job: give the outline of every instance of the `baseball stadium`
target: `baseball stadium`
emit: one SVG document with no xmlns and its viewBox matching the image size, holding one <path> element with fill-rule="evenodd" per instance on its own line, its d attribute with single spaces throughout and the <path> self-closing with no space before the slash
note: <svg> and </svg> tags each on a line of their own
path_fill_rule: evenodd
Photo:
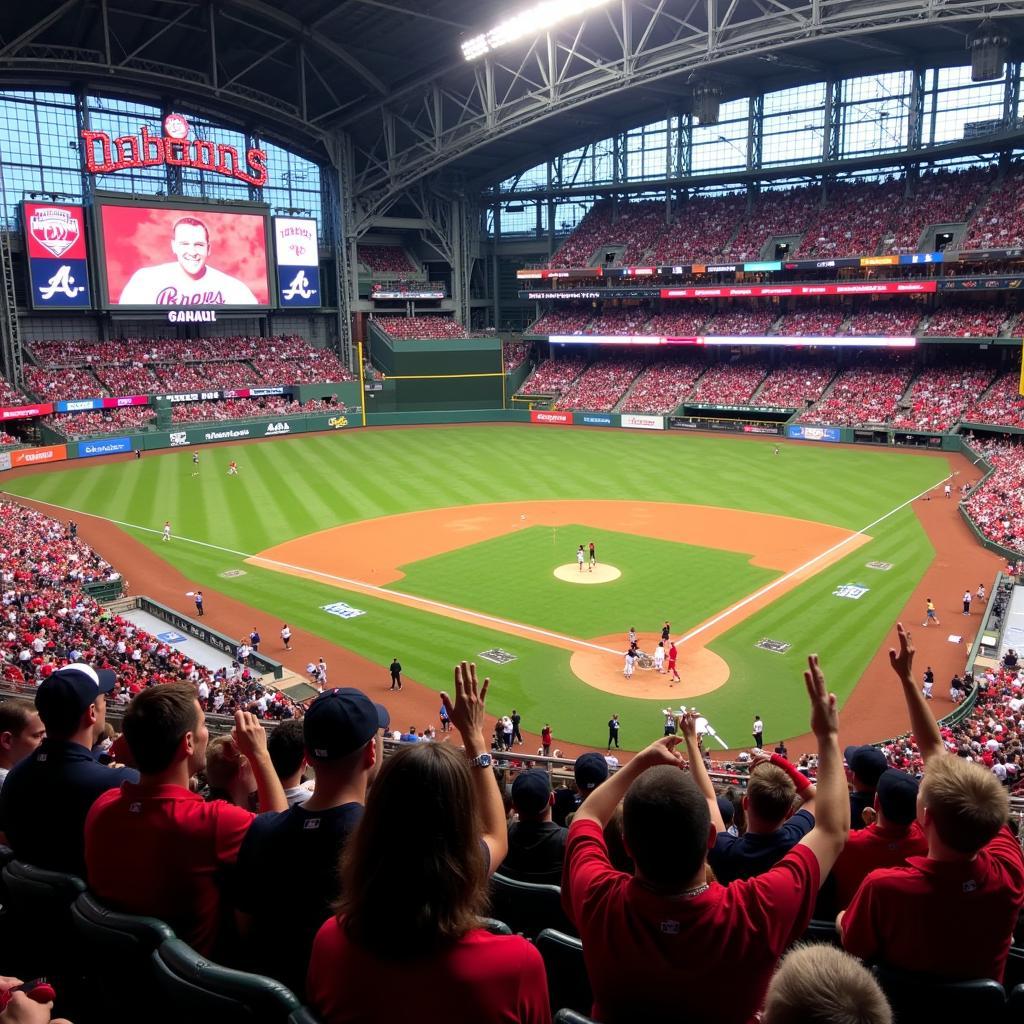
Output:
<svg viewBox="0 0 1024 1024">
<path fill-rule="evenodd" d="M 1008 1 L 566 0 L 562 3 L 369 0 L 40 0 L 0 15 L 0 1024 L 197 1019 L 278 1024 L 382 1024 L 398 1015 L 382 984 L 410 994 L 429 1024 L 912 1022 L 974 1014 L 1024 1020 L 1024 660 L 1024 131 L 1024 5 Z"/>
</svg>

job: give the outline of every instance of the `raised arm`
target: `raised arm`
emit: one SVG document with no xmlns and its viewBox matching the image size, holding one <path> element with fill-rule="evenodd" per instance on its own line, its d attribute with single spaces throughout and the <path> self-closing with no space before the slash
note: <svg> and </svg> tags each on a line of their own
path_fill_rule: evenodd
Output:
<svg viewBox="0 0 1024 1024">
<path fill-rule="evenodd" d="M 468 758 L 472 761 L 490 750 L 484 732 L 485 716 L 485 701 L 490 682 L 487 677 L 478 688 L 475 665 L 464 661 L 454 669 L 455 702 L 443 691 L 440 696 L 451 723 L 460 735 Z M 472 770 L 477 801 L 481 820 L 482 838 L 489 851 L 491 873 L 497 870 L 506 856 L 508 845 L 506 817 L 501 793 L 493 770 L 489 767 L 474 766 Z"/>
<path fill-rule="evenodd" d="M 280 781 L 270 759 L 267 743 L 267 734 L 260 721 L 256 716 L 248 712 L 240 710 L 235 712 L 235 725 L 231 733 L 232 739 L 241 754 L 247 758 L 252 769 L 257 790 L 259 812 L 278 811 L 288 810 L 288 804 Z"/>
<path fill-rule="evenodd" d="M 752 754 L 752 767 L 756 767 L 761 764 L 770 764 L 779 768 L 788 774 L 796 788 L 796 796 L 801 802 L 801 808 L 813 812 L 816 793 L 816 788 L 809 778 L 801 773 L 790 761 L 781 755 L 776 753 L 769 754 L 763 750 Z"/>
<path fill-rule="evenodd" d="M 635 755 L 629 763 L 612 774 L 607 781 L 591 792 L 574 815 L 573 822 L 584 820 L 594 821 L 604 829 L 634 780 L 646 770 L 657 765 L 668 765 L 683 768 L 685 763 L 675 748 L 683 741 L 677 736 L 670 736 L 659 739 Z"/>
<path fill-rule="evenodd" d="M 700 749 L 696 728 L 697 712 L 692 710 L 677 717 L 677 724 L 682 734 L 687 747 L 690 772 L 695 782 L 707 801 L 712 823 L 718 832 L 725 832 L 725 826 L 717 800 L 717 796 L 705 766 Z"/>
<path fill-rule="evenodd" d="M 811 728 L 818 743 L 818 767 L 815 806 L 815 827 L 802 839 L 801 844 L 809 847 L 818 861 L 821 881 L 826 878 L 846 841 L 850 826 L 850 806 L 846 778 L 838 738 L 838 717 L 836 696 L 828 692 L 816 655 L 808 657 L 808 670 L 803 674 L 811 706 Z"/>
<path fill-rule="evenodd" d="M 937 723 L 929 711 L 926 700 L 915 678 L 912 665 L 915 652 L 910 632 L 899 622 L 897 626 L 899 651 L 890 648 L 889 655 L 890 663 L 901 683 L 913 733 L 925 763 L 932 757 L 947 754 Z"/>
</svg>

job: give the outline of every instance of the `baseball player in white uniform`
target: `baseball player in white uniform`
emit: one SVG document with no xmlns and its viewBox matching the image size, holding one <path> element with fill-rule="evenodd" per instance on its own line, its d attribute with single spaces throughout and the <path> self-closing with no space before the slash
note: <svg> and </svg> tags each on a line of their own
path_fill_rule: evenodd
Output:
<svg viewBox="0 0 1024 1024">
<path fill-rule="evenodd" d="M 584 568 L 585 556 L 583 545 L 582 544 L 578 546 L 577 555 L 577 559 L 579 571 L 582 573 Z"/>
<path fill-rule="evenodd" d="M 633 677 L 635 665 L 635 657 L 634 652 L 631 650 L 625 654 L 624 669 L 624 675 L 627 680 Z"/>
<path fill-rule="evenodd" d="M 169 521 L 165 521 L 163 528 L 162 535 L 162 542 L 169 542 L 171 538 L 171 525 Z"/>
<path fill-rule="evenodd" d="M 258 301 L 248 286 L 241 281 L 207 265 L 211 247 L 209 232 L 205 224 L 196 218 L 185 216 L 175 222 L 172 232 L 171 248 L 176 261 L 139 269 L 134 272 L 122 291 L 118 303 L 122 305 L 212 306 L 235 305 L 257 305 Z"/>
<path fill-rule="evenodd" d="M 664 673 L 665 650 L 664 643 L 660 641 L 653 654 L 653 662 L 655 670 L 660 674 Z"/>
</svg>

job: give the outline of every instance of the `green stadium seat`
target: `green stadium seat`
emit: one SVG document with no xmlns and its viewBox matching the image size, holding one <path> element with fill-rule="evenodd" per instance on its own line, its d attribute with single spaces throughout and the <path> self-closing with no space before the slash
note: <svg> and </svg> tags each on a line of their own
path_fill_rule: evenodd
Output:
<svg viewBox="0 0 1024 1024">
<path fill-rule="evenodd" d="M 536 938 L 535 944 L 545 963 L 548 979 L 550 1000 L 552 1009 L 570 1009 L 581 1013 L 590 1011 L 593 1001 L 592 991 L 584 959 L 581 939 L 553 929 L 543 929 Z"/>
<path fill-rule="evenodd" d="M 495 873 L 492 877 L 490 886 L 491 910 L 496 918 L 506 923 L 513 932 L 522 934 L 531 939 L 546 928 L 553 928 L 569 934 L 575 934 L 575 929 L 566 916 L 561 905 L 561 892 L 559 886 L 524 882 Z"/>
<path fill-rule="evenodd" d="M 273 979 L 224 967 L 206 960 L 179 938 L 165 939 L 151 956 L 154 981 L 154 997 L 162 1001 L 165 1013 L 174 1020 L 216 1021 L 220 1024 L 286 1024 L 292 1016 L 302 1008 L 299 1001 L 287 987 Z"/>
<path fill-rule="evenodd" d="M 138 1019 L 138 1007 L 148 1003 L 153 979 L 152 954 L 164 941 L 175 937 L 169 925 L 159 919 L 115 912 L 102 905 L 91 893 L 85 892 L 77 898 L 71 908 L 71 923 L 82 941 L 80 946 L 104 1021 L 130 1023 Z M 118 971 L 111 973 L 110 964 L 118 964 Z"/>
<path fill-rule="evenodd" d="M 1006 1004 L 1006 995 L 1003 986 L 994 980 L 984 979 L 965 981 L 950 981 L 931 975 L 902 971 L 881 965 L 875 965 L 873 972 L 890 1002 L 897 1019 L 901 1021 L 950 1020 L 998 1020 L 1002 1018 Z"/>
</svg>

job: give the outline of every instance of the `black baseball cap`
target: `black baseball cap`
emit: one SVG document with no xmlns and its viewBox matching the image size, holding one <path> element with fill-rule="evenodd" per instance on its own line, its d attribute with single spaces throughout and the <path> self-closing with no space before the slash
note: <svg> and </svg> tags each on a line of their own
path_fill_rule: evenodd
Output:
<svg viewBox="0 0 1024 1024">
<path fill-rule="evenodd" d="M 36 707 L 45 726 L 50 729 L 49 720 L 56 723 L 80 715 L 97 700 L 99 695 L 111 692 L 116 684 L 116 673 L 108 669 L 95 669 L 83 663 L 74 663 L 54 672 L 38 686 L 35 697 Z"/>
<path fill-rule="evenodd" d="M 864 784 L 873 788 L 877 785 L 879 779 L 889 766 L 884 755 L 878 748 L 868 745 L 846 747 L 844 757 L 849 768 Z"/>
<path fill-rule="evenodd" d="M 333 760 L 345 757 L 363 746 L 381 729 L 388 730 L 391 718 L 384 707 L 371 701 L 362 691 L 354 688 L 335 688 L 322 692 L 309 706 L 303 720 L 304 743 L 310 755 L 317 760 Z"/>
<path fill-rule="evenodd" d="M 591 791 L 608 779 L 609 769 L 605 756 L 595 752 L 588 752 L 579 756 L 574 763 L 574 775 L 577 786 L 580 791 Z"/>
<path fill-rule="evenodd" d="M 878 781 L 876 791 L 880 807 L 887 822 L 894 824 L 907 825 L 916 819 L 916 803 L 919 787 L 918 781 L 910 775 L 897 769 L 890 768 L 883 772 Z"/>
<path fill-rule="evenodd" d="M 541 814 L 549 804 L 552 791 L 550 779 L 547 772 L 539 769 L 533 769 L 520 773 L 511 786 L 511 796 L 513 805 L 520 814 L 535 816 Z"/>
</svg>

